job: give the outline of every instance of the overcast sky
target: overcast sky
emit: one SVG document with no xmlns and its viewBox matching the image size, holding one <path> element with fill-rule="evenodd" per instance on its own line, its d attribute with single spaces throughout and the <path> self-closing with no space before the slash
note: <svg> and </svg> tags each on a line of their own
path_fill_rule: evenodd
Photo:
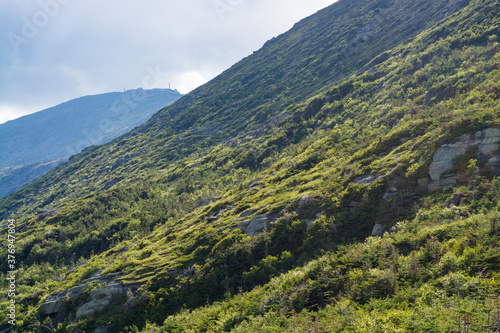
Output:
<svg viewBox="0 0 500 333">
<path fill-rule="evenodd" d="M 334 0 L 101 0 L 0 0 L 0 76 L 0 123 L 30 113 L 38 111 L 81 96 L 141 87 L 146 88 L 168 88 L 169 84 L 182 93 L 186 93 L 216 76 L 235 63 L 259 48 L 269 39 L 290 29 L 294 23 L 335 2 Z"/>
</svg>

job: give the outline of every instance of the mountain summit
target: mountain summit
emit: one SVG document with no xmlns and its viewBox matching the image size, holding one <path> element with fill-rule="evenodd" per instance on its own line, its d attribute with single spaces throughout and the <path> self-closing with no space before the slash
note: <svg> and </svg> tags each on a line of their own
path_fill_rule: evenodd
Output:
<svg viewBox="0 0 500 333">
<path fill-rule="evenodd" d="M 0 200 L 0 213 L 16 231 L 16 259 L 19 263 L 17 305 L 21 316 L 19 331 L 92 332 L 277 332 L 300 331 L 337 332 L 427 332 L 431 331 L 496 330 L 500 273 L 499 257 L 500 185 L 499 50 L 500 2 L 496 0 L 447 1 L 341 0 L 296 24 L 291 30 L 279 36 L 211 81 L 156 113 L 144 124 L 106 144 L 88 148 L 24 188 Z M 8 248 L 0 250 L 0 273 L 8 272 Z M 2 305 L 10 301 L 3 294 Z"/>
</svg>

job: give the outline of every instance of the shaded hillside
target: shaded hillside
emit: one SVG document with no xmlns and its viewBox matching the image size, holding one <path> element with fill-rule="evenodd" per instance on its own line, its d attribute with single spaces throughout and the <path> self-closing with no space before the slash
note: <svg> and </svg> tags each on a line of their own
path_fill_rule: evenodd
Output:
<svg viewBox="0 0 500 333">
<path fill-rule="evenodd" d="M 500 271 L 498 230 L 500 151 L 500 121 L 497 104 L 500 97 L 499 45 L 500 1 L 420 1 L 341 1 L 308 18 L 208 84 L 156 114 L 149 122 L 108 144 L 90 148 L 22 190 L 0 201 L 2 213 L 18 219 L 18 259 L 23 265 L 19 275 L 22 330 L 36 332 L 52 328 L 55 332 L 107 330 L 111 332 L 224 332 L 315 330 L 401 332 L 460 331 L 467 325 L 482 332 L 496 329 L 491 314 L 497 310 Z M 390 39 L 365 39 L 366 52 L 331 65 L 346 67 L 346 76 L 331 82 L 320 79 L 324 73 L 313 71 L 336 46 L 318 51 L 328 39 L 320 28 L 338 20 L 341 27 L 331 39 L 351 31 L 350 17 L 362 20 L 358 33 L 383 32 L 368 24 L 380 19 L 392 23 Z M 300 56 L 306 64 L 290 82 L 302 85 L 283 98 L 273 94 L 273 84 L 286 91 L 276 54 L 309 32 L 299 45 L 304 53 L 283 51 L 283 57 Z M 261 78 L 234 95 L 226 91 L 254 73 Z M 406 13 L 405 21 L 397 21 L 394 13 Z M 411 21 L 421 30 L 406 31 Z M 264 110 L 270 113 L 261 119 L 255 116 Z"/>
</svg>

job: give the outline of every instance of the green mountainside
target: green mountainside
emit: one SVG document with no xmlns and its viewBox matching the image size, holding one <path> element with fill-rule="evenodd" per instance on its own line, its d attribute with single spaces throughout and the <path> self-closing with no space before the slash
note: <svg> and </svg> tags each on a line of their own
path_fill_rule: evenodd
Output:
<svg viewBox="0 0 500 333">
<path fill-rule="evenodd" d="M 105 143 L 131 130 L 147 121 L 153 114 L 166 105 L 170 105 L 182 96 L 179 92 L 167 89 L 136 89 L 123 92 L 116 92 L 77 98 L 50 108 L 0 124 L 0 197 L 4 197 L 39 177 L 71 156 L 80 152 L 86 147 Z"/>
<path fill-rule="evenodd" d="M 500 291 L 499 208 L 500 184 L 499 45 L 500 1 L 490 0 L 452 1 L 354 1 L 342 0 L 302 21 L 207 84 L 154 115 L 146 124 L 107 144 L 88 148 L 36 181 L 0 201 L 0 215 L 17 221 L 16 259 L 18 263 L 18 332 L 294 332 L 484 332 L 497 330 Z M 6 288 L 7 247 L 0 250 L 2 282 Z M 0 301 L 6 308 L 7 296 L 1 295 Z M 5 318 L 1 330 L 10 327 Z"/>
</svg>

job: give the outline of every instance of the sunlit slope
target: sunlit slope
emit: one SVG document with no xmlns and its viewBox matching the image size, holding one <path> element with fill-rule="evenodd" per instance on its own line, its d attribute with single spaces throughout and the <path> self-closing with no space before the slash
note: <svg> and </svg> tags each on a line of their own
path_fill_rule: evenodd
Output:
<svg viewBox="0 0 500 333">
<path fill-rule="evenodd" d="M 365 331 L 367 326 L 380 331 L 450 331 L 474 308 L 478 308 L 477 327 L 487 330 L 490 295 L 498 291 L 498 236 L 496 224 L 498 217 L 498 99 L 500 95 L 498 43 L 499 1 L 471 1 L 467 7 L 444 11 L 451 2 L 433 12 L 435 2 L 415 1 L 413 14 L 443 20 L 364 62 L 338 81 L 319 84 L 307 97 L 298 97 L 262 120 L 236 117 L 252 109 L 235 105 L 222 125 L 229 128 L 218 132 L 216 116 L 222 114 L 226 100 L 221 98 L 220 107 L 210 111 L 208 86 L 224 83 L 218 78 L 154 117 L 148 124 L 106 146 L 87 150 L 37 185 L 31 207 L 22 191 L 6 200 L 20 223 L 19 256 L 25 271 L 20 280 L 26 331 L 33 329 L 32 322 L 52 320 L 61 332 L 77 325 L 68 318 L 79 318 L 78 328 L 88 332 L 105 325 L 110 332 L 122 332 L 126 326 L 152 331 L 283 331 L 308 328 Z M 197 115 L 190 124 L 181 124 L 188 110 Z M 326 10 L 339 10 L 349 2 L 341 2 Z M 375 3 L 358 1 L 356 10 Z M 89 312 L 93 304 L 107 304 Z M 323 11 L 307 20 L 319 19 Z M 267 44 L 276 43 L 290 32 Z M 237 135 L 230 132 L 239 126 Z"/>
</svg>

